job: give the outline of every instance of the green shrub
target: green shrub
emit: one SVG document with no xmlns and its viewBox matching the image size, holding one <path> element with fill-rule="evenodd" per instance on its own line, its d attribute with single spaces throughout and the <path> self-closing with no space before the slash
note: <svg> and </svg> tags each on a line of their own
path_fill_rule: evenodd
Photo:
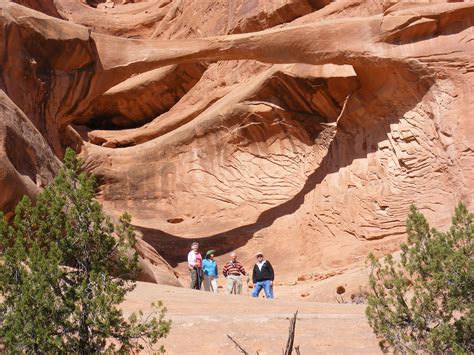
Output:
<svg viewBox="0 0 474 355">
<path fill-rule="evenodd" d="M 133 280 L 138 270 L 138 257 L 133 248 L 136 242 L 134 230 L 130 224 L 131 217 L 125 213 L 116 227 L 104 213 L 100 205 L 94 198 L 96 185 L 92 176 L 81 172 L 81 164 L 72 150 L 67 150 L 64 165 L 55 180 L 38 195 L 35 203 L 25 196 L 17 206 L 13 224 L 8 224 L 0 212 L 0 247 L 3 263 L 0 269 L 0 292 L 3 298 L 0 308 L 0 336 L 8 351 L 22 353 L 74 353 L 87 354 L 108 351 L 128 352 L 140 348 L 147 343 L 152 345 L 169 333 L 170 322 L 164 319 L 165 309 L 159 302 L 154 313 L 157 317 L 148 317 L 145 322 L 142 315 L 132 314 L 128 320 L 124 319 L 122 312 L 117 306 L 123 302 L 125 295 L 135 287 Z"/>
<path fill-rule="evenodd" d="M 440 232 L 430 227 L 424 216 L 413 206 L 407 220 L 408 242 L 401 245 L 401 258 L 398 262 L 390 255 L 386 256 L 381 263 L 371 253 L 369 257 L 372 267 L 369 283 L 371 291 L 366 312 L 370 325 L 381 340 L 380 344 L 383 350 L 391 349 L 398 352 L 465 353 L 474 351 L 474 307 L 473 298 L 474 282 L 473 235 L 474 229 L 473 216 L 461 202 L 455 210 L 452 220 L 452 226 L 448 232 Z"/>
</svg>

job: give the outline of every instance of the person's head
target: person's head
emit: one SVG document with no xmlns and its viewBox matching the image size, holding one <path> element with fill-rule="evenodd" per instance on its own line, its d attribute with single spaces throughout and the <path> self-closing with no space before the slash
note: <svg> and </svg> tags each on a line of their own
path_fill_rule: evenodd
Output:
<svg viewBox="0 0 474 355">
<path fill-rule="evenodd" d="M 236 253 L 234 252 L 233 251 L 230 255 L 230 257 L 232 261 L 236 261 L 237 259 Z"/>
<path fill-rule="evenodd" d="M 193 242 L 191 246 L 191 249 L 194 251 L 198 251 L 199 247 L 199 243 L 197 242 Z"/>
<path fill-rule="evenodd" d="M 210 250 L 208 250 L 205 257 L 206 259 L 210 259 L 213 260 L 214 256 L 214 254 L 216 251 L 212 249 Z"/>
<path fill-rule="evenodd" d="M 258 252 L 256 255 L 257 261 L 260 262 L 264 260 L 264 257 L 262 252 Z"/>
</svg>

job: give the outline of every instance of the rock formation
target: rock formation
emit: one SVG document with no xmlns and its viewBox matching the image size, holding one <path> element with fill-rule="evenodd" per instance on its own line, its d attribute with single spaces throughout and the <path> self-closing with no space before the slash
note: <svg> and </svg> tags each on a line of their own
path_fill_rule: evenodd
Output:
<svg viewBox="0 0 474 355">
<path fill-rule="evenodd" d="M 218 249 L 218 262 L 223 262 L 228 252 L 236 249 L 244 263 L 251 263 L 255 250 L 263 250 L 275 266 L 280 279 L 290 281 L 306 273 L 319 280 L 363 264 L 369 250 L 381 254 L 395 251 L 404 235 L 405 218 L 410 204 L 414 202 L 436 227 L 446 225 L 459 199 L 474 207 L 474 122 L 470 116 L 473 109 L 474 4 L 467 2 L 318 1 L 314 0 L 244 1 L 115 1 L 113 7 L 100 6 L 104 1 L 52 0 L 41 2 L 0 0 L 0 44 L 2 108 L 0 120 L 2 147 L 22 147 L 27 153 L 5 148 L 0 158 L 0 208 L 9 212 L 22 194 L 35 195 L 39 178 L 46 184 L 56 170 L 66 145 L 80 151 L 88 169 L 100 178 L 99 199 L 110 214 L 117 215 L 128 209 L 142 237 L 149 260 L 159 260 L 173 284 L 174 275 L 165 262 L 186 276 L 185 256 L 191 240 L 199 240 L 204 248 Z"/>
</svg>

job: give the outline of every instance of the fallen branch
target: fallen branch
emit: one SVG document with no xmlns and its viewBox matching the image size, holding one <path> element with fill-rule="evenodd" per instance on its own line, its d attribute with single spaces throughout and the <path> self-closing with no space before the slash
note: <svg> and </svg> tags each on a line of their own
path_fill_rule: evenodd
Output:
<svg viewBox="0 0 474 355">
<path fill-rule="evenodd" d="M 290 321 L 289 332 L 286 348 L 284 352 L 284 355 L 291 355 L 292 353 L 294 343 L 295 331 L 296 322 L 298 311 L 296 311 L 293 317 Z M 297 351 L 296 349 L 297 354 L 299 354 L 299 347 L 297 347 Z"/>
<path fill-rule="evenodd" d="M 249 353 L 235 340 L 228 334 L 227 333 L 227 337 L 235 344 L 236 348 L 244 354 L 247 355 L 249 355 Z"/>
<path fill-rule="evenodd" d="M 283 353 L 285 355 L 291 355 L 294 347 L 294 349 L 297 355 L 300 355 L 300 350 L 299 346 L 294 346 L 295 329 L 298 311 L 296 311 L 293 316 L 290 320 L 289 332 L 287 341 L 286 348 Z M 238 350 L 242 353 L 246 355 L 249 355 L 249 352 L 248 352 L 234 339 L 228 334 L 225 335 L 234 343 L 234 344 Z M 257 350 L 256 354 L 258 355 L 259 353 Z"/>
</svg>

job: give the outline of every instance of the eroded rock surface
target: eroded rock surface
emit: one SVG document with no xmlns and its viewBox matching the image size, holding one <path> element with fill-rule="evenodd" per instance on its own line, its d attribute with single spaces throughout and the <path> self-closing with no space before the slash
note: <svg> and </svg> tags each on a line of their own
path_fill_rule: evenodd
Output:
<svg viewBox="0 0 474 355">
<path fill-rule="evenodd" d="M 0 206 L 1 210 L 7 212 L 7 216 L 13 211 L 22 195 L 35 196 L 41 188 L 52 180 L 59 167 L 60 163 L 44 139 L 32 123 L 25 115 L 8 97 L 4 92 L 0 90 Z"/>
<path fill-rule="evenodd" d="M 72 146 L 82 153 L 88 169 L 101 178 L 99 199 L 110 213 L 117 215 L 128 209 L 146 244 L 148 260 L 158 260 L 160 255 L 186 279 L 185 255 L 192 240 L 200 240 L 203 249 L 218 249 L 218 262 L 225 262 L 227 253 L 236 249 L 244 263 L 250 267 L 255 250 L 263 250 L 276 268 L 279 278 L 290 281 L 308 273 L 319 279 L 340 274 L 363 263 L 369 250 L 381 254 L 395 251 L 404 235 L 406 215 L 410 204 L 414 202 L 435 226 L 446 226 L 459 199 L 473 207 L 474 170 L 473 69 L 474 46 L 473 42 L 474 4 L 468 2 L 310 1 L 301 0 L 261 1 L 199 1 L 165 1 L 115 2 L 113 7 L 100 6 L 102 1 L 52 0 L 32 9 L 2 0 L 1 4 L 0 58 L 2 62 L 1 88 L 40 134 L 47 146 L 59 159 L 65 146 Z M 10 193 L 9 202 L 24 193 L 35 194 L 35 189 L 11 189 L 9 179 L 1 188 Z M 173 270 L 164 268 L 167 282 L 177 282 Z M 33 7 L 31 2 L 24 0 L 16 2 Z M 1 209 L 12 208 L 5 201 Z"/>
</svg>

